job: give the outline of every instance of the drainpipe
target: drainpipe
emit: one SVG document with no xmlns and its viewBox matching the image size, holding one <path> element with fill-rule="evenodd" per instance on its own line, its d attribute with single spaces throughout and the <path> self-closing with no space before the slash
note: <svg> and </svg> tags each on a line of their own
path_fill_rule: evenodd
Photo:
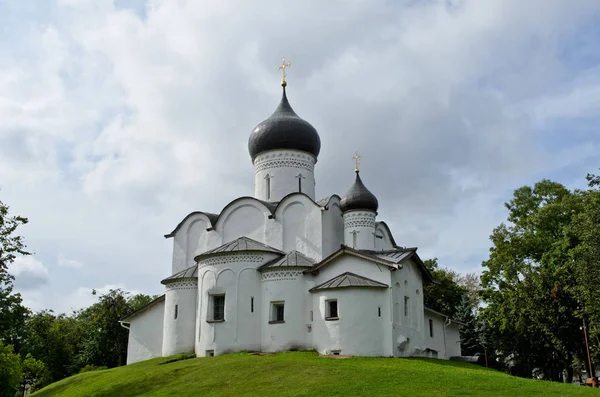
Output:
<svg viewBox="0 0 600 397">
<path fill-rule="evenodd" d="M 446 327 L 450 325 L 451 324 L 451 320 L 447 315 L 445 320 L 443 329 L 444 345 L 444 355 L 445 359 L 448 359 L 447 351 L 446 332 Z"/>
<path fill-rule="evenodd" d="M 130 324 L 130 322 L 122 321 L 118 321 L 120 325 L 124 328 L 128 330 L 130 330 L 130 327 L 123 325 L 126 324 Z"/>
</svg>

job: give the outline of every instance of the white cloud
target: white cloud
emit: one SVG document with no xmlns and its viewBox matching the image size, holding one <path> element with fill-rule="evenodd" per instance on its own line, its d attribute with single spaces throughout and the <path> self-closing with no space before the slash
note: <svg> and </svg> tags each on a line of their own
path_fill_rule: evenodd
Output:
<svg viewBox="0 0 600 397">
<path fill-rule="evenodd" d="M 36 289 L 49 281 L 49 274 L 48 270 L 44 264 L 32 256 L 18 256 L 15 260 L 9 267 L 9 271 L 15 278 L 14 284 L 16 289 L 21 290 L 27 290 Z"/>
<path fill-rule="evenodd" d="M 69 259 L 65 257 L 62 253 L 59 253 L 57 260 L 58 265 L 62 267 L 65 267 L 75 269 L 79 269 L 83 267 L 83 263 L 79 261 L 73 259 Z"/>
<path fill-rule="evenodd" d="M 350 155 L 359 147 L 363 153 L 363 180 L 381 201 L 380 217 L 391 225 L 400 244 L 419 246 L 423 255 L 443 257 L 459 270 L 476 267 L 487 253 L 488 235 L 504 215 L 500 204 L 515 187 L 566 169 L 584 171 L 600 139 L 590 135 L 585 142 L 561 142 L 559 149 L 542 145 L 546 125 L 558 117 L 573 122 L 594 114 L 600 70 L 587 66 L 585 74 L 561 57 L 565 42 L 600 12 L 600 1 L 578 0 L 568 3 L 557 0 L 475 0 L 377 3 L 358 0 L 350 2 L 246 2 L 148 1 L 144 14 L 117 7 L 112 0 L 60 0 L 37 12 L 17 3 L 0 6 L 0 23 L 12 27 L 0 33 L 0 166 L 3 199 L 17 213 L 32 220 L 22 231 L 39 261 L 59 264 L 45 277 L 53 282 L 45 287 L 43 305 L 66 308 L 88 302 L 86 289 L 65 293 L 80 285 L 123 285 L 152 294 L 162 291 L 158 280 L 169 274 L 172 244 L 161 237 L 192 210 L 219 211 L 231 199 L 252 193 L 252 169 L 246 146 L 251 128 L 274 110 L 280 95 L 275 67 L 283 55 L 292 61 L 288 93 L 295 110 L 319 129 L 323 145 L 316 171 L 318 196 L 344 193 L 352 180 Z"/>
</svg>

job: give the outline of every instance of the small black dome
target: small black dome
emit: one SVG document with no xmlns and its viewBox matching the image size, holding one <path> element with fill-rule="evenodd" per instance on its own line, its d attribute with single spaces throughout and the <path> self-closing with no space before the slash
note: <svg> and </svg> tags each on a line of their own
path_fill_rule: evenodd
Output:
<svg viewBox="0 0 600 397">
<path fill-rule="evenodd" d="M 374 194 L 373 194 L 366 188 L 361 179 L 358 172 L 356 172 L 356 178 L 354 183 L 345 194 L 341 200 L 340 205 L 343 213 L 350 210 L 364 210 L 377 211 L 378 207 L 378 201 Z"/>
<path fill-rule="evenodd" d="M 320 151 L 321 144 L 319 135 L 314 127 L 309 123 L 298 116 L 291 107 L 286 96 L 285 86 L 284 85 L 282 98 L 277 108 L 273 114 L 254 128 L 249 138 L 248 145 L 249 151 L 253 161 L 258 154 L 266 151 L 276 149 L 292 149 L 304 151 L 313 154 L 316 158 Z"/>
</svg>

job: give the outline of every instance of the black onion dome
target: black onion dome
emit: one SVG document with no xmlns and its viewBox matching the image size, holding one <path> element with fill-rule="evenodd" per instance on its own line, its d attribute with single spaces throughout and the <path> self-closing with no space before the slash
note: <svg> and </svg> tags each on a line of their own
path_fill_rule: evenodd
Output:
<svg viewBox="0 0 600 397">
<path fill-rule="evenodd" d="M 277 108 L 273 114 L 254 128 L 249 138 L 248 145 L 249 151 L 253 161 L 258 154 L 266 151 L 276 149 L 294 149 L 310 153 L 316 157 L 318 156 L 321 146 L 321 141 L 316 129 L 308 122 L 299 117 L 294 111 L 287 100 L 285 88 L 284 85 L 282 98 Z"/>
<path fill-rule="evenodd" d="M 356 178 L 354 184 L 349 189 L 340 201 L 341 210 L 344 212 L 351 210 L 364 210 L 377 211 L 378 207 L 378 201 L 374 194 L 369 191 L 363 183 L 359 175 L 359 172 L 356 172 Z"/>
</svg>

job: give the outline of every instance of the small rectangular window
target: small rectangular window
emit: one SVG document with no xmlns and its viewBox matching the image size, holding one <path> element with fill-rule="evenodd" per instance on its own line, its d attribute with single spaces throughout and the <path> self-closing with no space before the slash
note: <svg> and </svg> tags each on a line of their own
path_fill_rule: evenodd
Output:
<svg viewBox="0 0 600 397">
<path fill-rule="evenodd" d="M 272 302 L 271 305 L 271 316 L 270 323 L 282 323 L 285 321 L 284 318 L 284 312 L 285 314 L 284 306 L 284 302 Z"/>
<path fill-rule="evenodd" d="M 431 338 L 433 338 L 434 334 L 433 329 L 433 320 L 431 319 L 429 319 L 429 333 Z"/>
<path fill-rule="evenodd" d="M 209 316 L 208 321 L 225 321 L 225 295 L 210 295 L 209 305 L 210 303 L 209 312 Z"/>
<path fill-rule="evenodd" d="M 339 350 L 333 350 L 331 351 L 332 355 L 340 355 L 341 353 L 341 351 Z"/>
<path fill-rule="evenodd" d="M 251 297 L 250 305 L 251 307 L 251 311 L 253 314 L 254 310 L 254 297 Z"/>
<path fill-rule="evenodd" d="M 214 355 L 214 350 L 207 350 L 206 352 L 206 356 L 209 357 L 213 357 Z"/>
<path fill-rule="evenodd" d="M 381 308 L 379 305 L 378 310 L 378 317 L 381 317 Z"/>
<path fill-rule="evenodd" d="M 326 313 L 325 320 L 338 320 L 339 318 L 338 313 L 338 309 L 337 300 L 327 300 L 326 303 Z"/>
<path fill-rule="evenodd" d="M 174 312 L 174 319 L 176 320 L 178 317 L 178 305 L 175 305 Z"/>
<path fill-rule="evenodd" d="M 409 313 L 409 297 L 405 296 L 404 299 L 404 316 L 407 317 L 408 317 Z"/>
<path fill-rule="evenodd" d="M 311 309 L 310 314 L 310 320 L 311 322 L 314 321 L 313 318 L 313 312 Z"/>
</svg>

